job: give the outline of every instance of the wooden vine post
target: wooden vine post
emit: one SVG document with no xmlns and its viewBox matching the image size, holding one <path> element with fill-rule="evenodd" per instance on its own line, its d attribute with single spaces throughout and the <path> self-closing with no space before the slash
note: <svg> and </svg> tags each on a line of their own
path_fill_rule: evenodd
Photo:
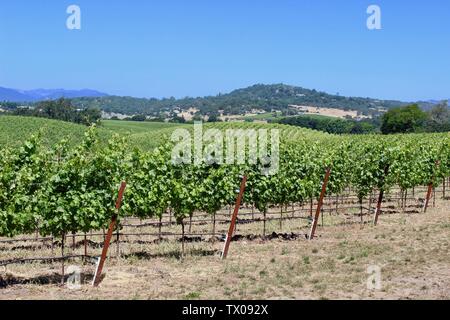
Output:
<svg viewBox="0 0 450 320">
<path fill-rule="evenodd" d="M 228 252 L 231 240 L 233 235 L 233 231 L 235 230 L 236 221 L 241 203 L 242 201 L 246 185 L 247 180 L 247 176 L 243 176 L 241 183 L 239 192 L 238 196 L 236 200 L 234 211 L 232 216 L 230 225 L 225 241 L 224 247 L 222 253 L 222 259 L 226 259 Z"/>
<path fill-rule="evenodd" d="M 113 234 L 114 228 L 117 222 L 118 215 L 121 205 L 123 196 L 126 186 L 126 182 L 123 181 L 120 187 L 118 196 L 115 207 L 116 211 L 112 217 L 106 237 L 103 247 L 102 254 L 99 260 L 94 277 L 92 285 L 96 287 L 99 285 L 101 278 L 102 271 L 107 254 L 111 239 Z"/>
<path fill-rule="evenodd" d="M 329 166 L 326 170 L 325 178 L 324 179 L 320 196 L 317 206 L 315 216 L 313 220 L 309 236 L 309 240 L 312 240 L 314 237 L 321 211 L 322 210 L 323 202 L 326 192 L 327 186 L 331 173 L 331 169 Z"/>
<path fill-rule="evenodd" d="M 389 171 L 389 166 L 386 166 L 384 171 L 384 175 L 381 182 L 382 182 L 382 185 L 380 189 L 379 194 L 377 205 L 374 216 L 373 223 L 375 226 L 377 225 L 379 216 L 381 212 L 381 207 L 384 195 L 384 182 Z"/>
<path fill-rule="evenodd" d="M 424 207 L 424 213 L 426 213 L 428 208 L 430 197 L 431 199 L 431 196 L 433 188 L 433 183 L 430 183 L 428 186 L 428 188 L 426 197 Z"/>
</svg>

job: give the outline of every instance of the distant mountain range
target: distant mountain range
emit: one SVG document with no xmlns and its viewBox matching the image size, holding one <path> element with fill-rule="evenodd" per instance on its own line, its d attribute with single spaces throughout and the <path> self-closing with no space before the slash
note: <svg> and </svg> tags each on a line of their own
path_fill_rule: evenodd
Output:
<svg viewBox="0 0 450 320">
<path fill-rule="evenodd" d="M 76 90 L 54 89 L 47 89 L 25 90 L 20 90 L 0 87 L 0 101 L 17 102 L 21 102 L 26 103 L 39 101 L 46 100 L 51 100 L 60 98 L 64 97 L 65 98 L 92 97 L 103 97 L 107 96 L 107 94 L 93 90 L 88 89 Z"/>
<path fill-rule="evenodd" d="M 249 87 L 235 90 L 229 93 L 203 97 L 178 99 L 172 98 L 157 99 L 153 98 L 142 98 L 111 96 L 98 91 L 86 89 L 81 90 L 47 89 L 28 90 L 28 91 L 9 89 L 0 87 L 0 101 L 31 103 L 44 100 L 56 99 L 63 97 L 71 99 L 74 105 L 81 108 L 93 107 L 108 112 L 129 115 L 139 114 L 158 117 L 165 117 L 177 110 L 191 110 L 202 115 L 220 114 L 229 115 L 240 115 L 258 110 L 269 112 L 276 110 L 290 114 L 293 106 L 308 106 L 339 109 L 344 110 L 354 110 L 363 115 L 374 116 L 381 114 L 384 110 L 413 103 L 394 100 L 387 100 L 359 97 L 347 97 L 284 84 L 274 84 L 270 85 L 258 84 Z M 428 101 L 416 102 L 425 110 L 429 110 L 440 101 L 430 100 Z"/>
</svg>

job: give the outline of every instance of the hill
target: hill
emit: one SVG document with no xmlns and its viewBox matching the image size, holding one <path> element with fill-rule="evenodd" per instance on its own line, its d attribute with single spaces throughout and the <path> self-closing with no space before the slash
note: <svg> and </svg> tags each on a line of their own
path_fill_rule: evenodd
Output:
<svg viewBox="0 0 450 320">
<path fill-rule="evenodd" d="M 314 90 L 282 84 L 267 85 L 259 84 L 253 86 L 233 91 L 229 93 L 203 97 L 178 99 L 172 98 L 157 99 L 153 98 L 149 99 L 141 98 L 111 96 L 92 98 L 73 98 L 73 103 L 80 107 L 96 107 L 106 112 L 110 112 L 130 115 L 137 114 L 144 114 L 150 116 L 158 117 L 162 115 L 169 116 L 175 111 L 180 112 L 191 108 L 199 115 L 221 114 L 226 115 L 240 115 L 257 110 L 261 112 L 281 111 L 287 113 L 296 111 L 292 106 L 309 106 L 347 110 L 353 110 L 364 115 L 378 115 L 382 110 L 406 104 L 400 101 L 382 100 L 369 98 L 340 96 Z"/>
<path fill-rule="evenodd" d="M 103 97 L 108 95 L 98 91 L 88 89 L 76 90 L 54 89 L 46 89 L 24 90 L 20 90 L 0 87 L 0 101 L 16 102 L 21 103 L 26 103 L 39 101 L 46 100 L 52 100 L 62 98 L 93 97 Z"/>
<path fill-rule="evenodd" d="M 18 90 L 0 87 L 0 101 L 17 102 L 23 102 L 27 101 L 31 98 L 24 93 Z"/>
<path fill-rule="evenodd" d="M 173 97 L 160 99 L 154 98 L 138 98 L 126 96 L 110 96 L 104 93 L 89 89 L 79 90 L 72 90 L 56 89 L 52 90 L 42 89 L 24 91 L 0 87 L 0 101 L 27 103 L 33 104 L 38 101 L 55 99 L 63 97 L 71 99 L 76 108 L 97 108 L 107 113 L 131 116 L 132 115 L 144 115 L 157 118 L 166 119 L 189 113 L 189 118 L 213 115 L 217 117 L 236 116 L 252 116 L 276 111 L 285 115 L 295 115 L 303 113 L 304 107 L 317 108 L 324 110 L 340 110 L 352 118 L 376 117 L 390 108 L 406 105 L 411 102 L 391 100 L 385 100 L 362 97 L 348 97 L 330 94 L 312 89 L 282 84 L 267 85 L 263 84 L 258 84 L 249 87 L 235 90 L 228 93 L 202 97 L 189 97 L 178 99 Z M 417 102 L 425 110 L 429 110 L 437 103 L 433 100 Z M 7 104 L 3 103 L 4 107 L 8 108 Z"/>
</svg>

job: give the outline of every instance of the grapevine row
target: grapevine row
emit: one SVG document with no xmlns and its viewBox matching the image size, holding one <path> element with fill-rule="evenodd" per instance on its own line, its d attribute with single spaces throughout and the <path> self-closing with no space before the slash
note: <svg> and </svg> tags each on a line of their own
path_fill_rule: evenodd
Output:
<svg viewBox="0 0 450 320">
<path fill-rule="evenodd" d="M 212 215 L 225 206 L 233 204 L 241 175 L 245 174 L 248 179 L 244 202 L 253 205 L 262 212 L 267 212 L 270 205 L 286 205 L 290 203 L 304 203 L 319 196 L 325 168 L 330 167 L 332 172 L 327 190 L 328 194 L 340 194 L 347 187 L 354 189 L 361 200 L 374 190 L 388 190 L 396 185 L 405 190 L 422 185 L 437 184 L 450 175 L 450 137 L 446 134 L 432 134 L 381 136 L 335 136 L 319 134 L 310 134 L 286 140 L 280 147 L 280 163 L 278 172 L 273 175 L 262 175 L 260 164 L 230 165 L 223 164 L 177 165 L 171 162 L 172 144 L 167 143 L 150 152 L 136 150 L 130 151 L 124 139 L 114 136 L 105 147 L 99 141 L 96 128 L 92 127 L 86 131 L 84 141 L 72 149 L 66 139 L 51 148 L 43 147 L 38 136 L 33 136 L 18 148 L 3 148 L 0 163 L 0 236 L 12 237 L 19 234 L 28 234 L 38 230 L 42 236 L 63 236 L 71 233 L 95 231 L 106 227 L 114 211 L 114 204 L 119 183 L 126 179 L 128 186 L 124 197 L 123 214 L 143 218 L 160 218 L 170 210 L 179 224 L 196 212 L 204 212 Z"/>
</svg>

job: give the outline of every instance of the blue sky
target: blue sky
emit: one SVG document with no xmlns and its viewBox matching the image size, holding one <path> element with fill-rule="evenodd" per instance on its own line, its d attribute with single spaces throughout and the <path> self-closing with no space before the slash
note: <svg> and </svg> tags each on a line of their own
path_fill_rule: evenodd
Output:
<svg viewBox="0 0 450 320">
<path fill-rule="evenodd" d="M 221 93 L 257 83 L 283 83 L 348 95 L 408 100 L 450 98 L 450 2 L 446 0 L 410 1 L 350 0 L 186 0 L 182 1 L 122 0 L 39 0 L 0 0 L 0 86 L 24 89 L 40 88 L 95 89 L 112 94 L 142 97 L 197 96 Z M 371 4 L 380 5 L 382 12 L 382 30 L 371 31 L 366 28 L 367 8 Z M 81 7 L 81 30 L 67 30 L 66 25 L 66 9 L 71 3 Z"/>
</svg>

